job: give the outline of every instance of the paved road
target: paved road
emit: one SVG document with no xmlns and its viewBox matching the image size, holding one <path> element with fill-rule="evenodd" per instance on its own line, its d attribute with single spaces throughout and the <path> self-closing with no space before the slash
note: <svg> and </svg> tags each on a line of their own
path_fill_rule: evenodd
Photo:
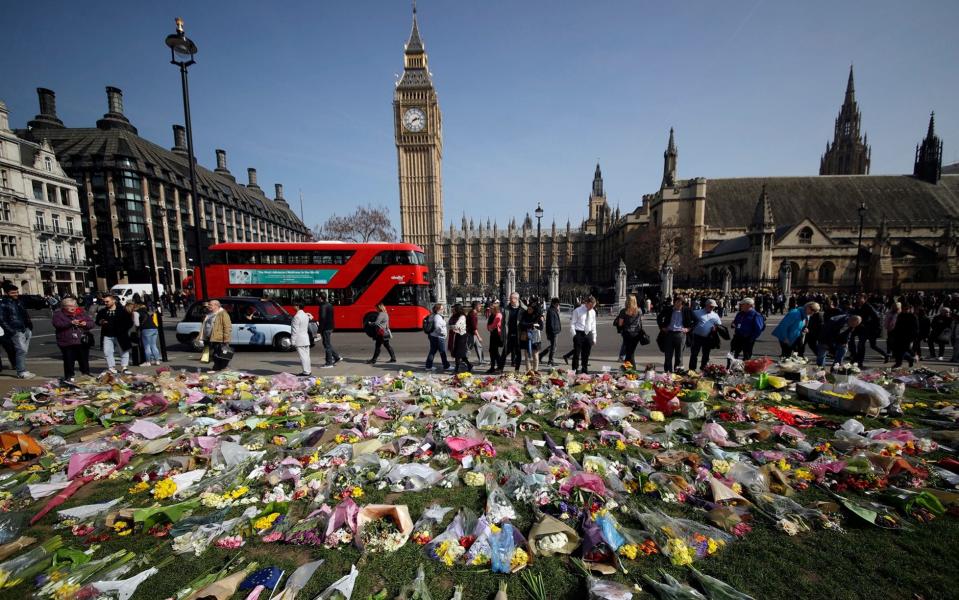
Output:
<svg viewBox="0 0 959 600">
<path fill-rule="evenodd" d="M 373 375 L 401 369 L 423 370 L 427 349 L 425 335 L 419 332 L 399 332 L 394 334 L 393 343 L 399 363 L 370 365 L 364 363 L 372 354 L 372 341 L 360 332 L 334 333 L 334 345 L 344 358 L 334 369 L 314 369 L 314 375 Z M 33 315 L 35 326 L 27 368 L 42 378 L 59 377 L 62 373 L 62 365 L 48 311 L 35 311 Z M 231 368 L 267 375 L 283 371 L 299 372 L 299 364 L 295 353 L 242 349 L 238 349 L 231 364 Z M 611 317 L 600 317 L 598 342 L 592 353 L 590 368 L 595 371 L 619 368 L 617 357 L 620 339 L 613 328 Z M 169 365 L 177 369 L 197 370 L 203 368 L 198 360 L 198 354 L 177 343 L 174 336 L 176 320 L 170 318 L 164 322 L 168 344 Z M 769 319 L 767 330 L 756 345 L 755 355 L 778 356 L 778 345 L 769 333 L 781 317 L 775 315 Z M 662 357 L 654 343 L 637 349 L 637 362 L 661 365 Z M 14 378 L 7 360 L 3 355 L 5 369 L 0 376 L 0 393 L 28 382 Z M 94 348 L 91 355 L 91 368 L 95 374 L 106 368 L 102 352 Z M 567 334 L 560 338 L 556 361 L 562 366 L 561 354 L 572 347 Z M 323 361 L 322 349 L 319 345 L 313 349 L 313 363 L 318 367 Z M 870 350 L 867 354 L 867 367 L 881 364 L 878 356 Z M 722 362 L 729 345 L 724 342 L 724 349 L 713 353 L 713 362 Z M 643 320 L 648 331 L 655 329 L 647 317 Z M 135 371 L 148 372 L 152 367 L 134 367 Z M 476 370 L 485 370 L 489 365 L 484 365 Z M 933 363 L 944 367 L 947 363 Z M 688 359 L 688 348 L 683 359 Z"/>
</svg>

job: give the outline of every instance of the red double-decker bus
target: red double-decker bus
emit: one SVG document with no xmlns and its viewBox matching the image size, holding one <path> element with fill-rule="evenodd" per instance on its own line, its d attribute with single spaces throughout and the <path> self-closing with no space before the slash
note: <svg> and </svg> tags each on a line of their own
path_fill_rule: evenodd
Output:
<svg viewBox="0 0 959 600">
<path fill-rule="evenodd" d="M 265 297 L 276 301 L 292 314 L 294 301 L 303 301 L 314 316 L 318 313 L 317 295 L 324 291 L 333 305 L 336 329 L 360 330 L 379 302 L 385 303 L 390 319 L 390 329 L 418 329 L 430 311 L 431 301 L 428 270 L 422 249 L 416 245 L 401 243 L 352 243 L 321 241 L 289 243 L 220 243 L 210 247 L 211 256 L 205 270 L 208 294 L 212 297 L 232 296 Z"/>
</svg>

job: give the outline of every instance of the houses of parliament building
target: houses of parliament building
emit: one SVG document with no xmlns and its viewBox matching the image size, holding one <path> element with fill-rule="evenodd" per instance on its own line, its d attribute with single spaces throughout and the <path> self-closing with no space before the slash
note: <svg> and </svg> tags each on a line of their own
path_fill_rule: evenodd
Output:
<svg viewBox="0 0 959 600">
<path fill-rule="evenodd" d="M 869 175 L 871 151 L 863 131 L 851 66 L 842 106 L 834 124 L 833 138 L 820 158 L 819 176 L 781 177 L 769 176 L 716 179 L 679 177 L 677 138 L 671 129 L 664 153 L 663 176 L 657 191 L 641 196 L 631 213 L 611 209 L 606 197 L 600 165 L 596 165 L 588 196 L 588 217 L 577 225 L 549 223 L 544 227 L 529 214 L 513 216 L 508 223 L 475 221 L 464 216 L 459 227 L 444 227 L 442 173 L 442 115 L 414 11 L 412 30 L 404 50 L 404 72 L 396 83 L 393 106 L 398 165 L 402 240 L 423 246 L 432 267 L 443 267 L 450 286 L 478 294 L 496 291 L 512 267 L 517 281 L 542 286 L 551 269 L 558 268 L 561 285 L 611 286 L 622 261 L 635 276 L 644 270 L 636 255 L 640 252 L 658 254 L 652 264 L 681 269 L 688 285 L 720 285 L 725 279 L 736 285 L 776 285 L 787 272 L 793 288 L 850 289 L 858 282 L 867 289 L 884 291 L 924 287 L 959 288 L 959 163 L 942 167 L 943 144 L 936 133 L 934 115 L 929 117 L 924 139 L 916 146 L 911 175 Z M 656 277 L 656 270 L 644 269 L 647 277 Z"/>
</svg>

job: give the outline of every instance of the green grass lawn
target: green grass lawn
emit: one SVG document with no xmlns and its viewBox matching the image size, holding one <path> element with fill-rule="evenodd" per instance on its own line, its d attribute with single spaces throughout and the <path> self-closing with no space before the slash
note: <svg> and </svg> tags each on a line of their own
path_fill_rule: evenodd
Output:
<svg viewBox="0 0 959 600">
<path fill-rule="evenodd" d="M 947 516 L 926 524 L 914 524 L 912 531 L 888 531 L 861 524 L 848 517 L 843 520 L 844 533 L 818 529 L 790 537 L 759 516 L 753 522 L 753 531 L 719 551 L 717 555 L 697 561 L 695 567 L 758 599 L 789 598 L 845 599 L 931 599 L 959 598 L 959 520 Z M 417 566 L 423 564 L 434 600 L 448 600 L 456 584 L 464 587 L 463 599 L 491 599 L 502 581 L 508 581 L 510 599 L 528 599 L 518 575 L 496 575 L 487 570 L 462 566 L 450 568 L 428 558 L 422 547 L 409 543 L 391 555 L 362 555 L 355 547 L 333 550 L 261 543 L 253 539 L 240 551 L 225 551 L 212 547 L 201 556 L 182 555 L 140 587 L 133 600 L 154 600 L 171 596 L 188 581 L 225 565 L 239 552 L 264 566 L 276 565 L 290 572 L 303 563 L 320 557 L 326 561 L 298 597 L 310 600 L 356 565 L 360 572 L 353 598 L 361 600 L 385 588 L 390 599 L 415 577 Z M 419 492 L 398 494 L 368 488 L 360 503 L 406 503 L 414 520 L 434 501 L 446 506 L 471 508 L 478 513 L 485 507 L 485 489 L 459 486 L 451 489 L 434 488 Z M 585 582 L 567 558 L 538 558 L 528 569 L 542 575 L 550 600 L 576 600 L 587 598 Z M 97 557 L 122 547 L 140 553 L 153 550 L 152 563 L 171 553 L 169 539 L 158 539 L 142 534 L 105 541 Z M 617 581 L 642 584 L 643 575 L 654 576 L 662 568 L 681 580 L 687 579 L 683 568 L 671 566 L 668 559 L 660 555 L 626 562 L 629 573 L 612 576 Z M 108 500 L 126 492 L 129 482 L 101 482 L 89 485 L 61 508 Z M 626 498 L 627 506 L 663 509 L 666 513 L 707 522 L 703 513 L 685 505 L 666 504 L 639 494 Z M 513 440 L 493 436 L 500 460 L 528 462 L 521 436 Z M 530 508 L 516 504 L 519 517 L 514 524 L 526 534 L 534 521 Z M 0 592 L 0 598 L 20 599 L 29 597 L 33 586 L 22 585 Z M 793 497 L 800 505 L 827 498 L 824 493 L 814 487 Z M 46 517 L 30 534 L 42 537 L 53 533 L 54 517 Z M 805 430 L 811 439 L 832 437 L 828 428 Z M 912 394 L 913 399 L 935 402 L 943 396 Z M 867 428 L 889 425 L 883 420 L 864 419 Z M 544 427 L 560 443 L 566 432 Z M 60 530 L 66 546 L 76 542 L 67 530 Z M 849 417 L 818 410 L 819 414 L 843 421 Z M 594 453 L 613 457 L 617 451 L 601 447 Z M 637 527 L 628 517 L 621 516 L 623 525 Z M 244 599 L 247 592 L 238 592 L 233 598 Z M 640 451 L 630 446 L 626 452 L 634 455 Z M 635 598 L 653 597 L 643 592 Z M 772 446 L 762 443 L 749 449 Z M 242 511 L 234 508 L 231 517 Z"/>
</svg>

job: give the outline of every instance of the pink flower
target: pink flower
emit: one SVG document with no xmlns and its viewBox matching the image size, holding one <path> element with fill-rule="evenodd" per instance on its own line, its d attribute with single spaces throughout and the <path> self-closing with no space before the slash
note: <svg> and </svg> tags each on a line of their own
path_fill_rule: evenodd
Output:
<svg viewBox="0 0 959 600">
<path fill-rule="evenodd" d="M 270 543 L 278 541 L 283 537 L 283 533 L 274 531 L 266 535 L 261 538 L 262 542 L 266 543 Z"/>
<path fill-rule="evenodd" d="M 227 536 L 216 540 L 214 544 L 218 547 L 224 549 L 237 549 L 245 545 L 244 539 L 241 536 L 238 535 L 234 536 Z"/>
</svg>

